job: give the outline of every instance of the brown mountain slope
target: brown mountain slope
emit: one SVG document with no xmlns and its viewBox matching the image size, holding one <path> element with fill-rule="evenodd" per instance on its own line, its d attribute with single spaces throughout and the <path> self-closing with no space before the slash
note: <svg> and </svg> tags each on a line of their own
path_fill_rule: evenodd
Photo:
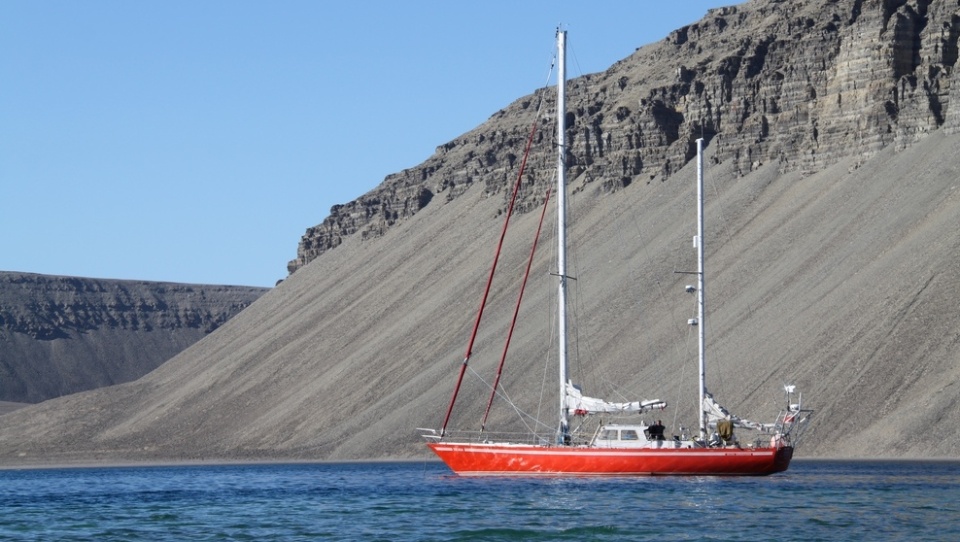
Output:
<svg viewBox="0 0 960 542">
<path fill-rule="evenodd" d="M 722 115 L 708 136 L 708 272 L 710 368 L 708 384 L 720 401 L 748 418 L 762 417 L 781 399 L 781 384 L 797 383 L 818 418 L 799 454 L 806 456 L 938 457 L 956 455 L 960 432 L 958 404 L 960 267 L 955 264 L 960 246 L 957 144 L 949 91 L 956 43 L 946 2 L 849 2 L 753 2 L 729 14 L 722 32 L 713 13 L 706 38 L 716 59 L 739 58 L 741 69 L 726 79 L 715 63 L 701 65 L 719 85 L 719 103 L 688 92 L 649 111 L 652 124 L 637 123 L 639 170 L 631 160 L 590 160 L 584 138 L 577 140 L 570 201 L 576 282 L 577 353 L 583 360 L 584 392 L 602 397 L 613 385 L 626 395 L 671 402 L 662 418 L 672 427 L 693 420 L 696 347 L 686 321 L 694 311 L 679 271 L 693 269 L 693 168 L 685 163 L 695 130 L 668 122 L 681 107 L 713 103 Z M 357 221 L 339 224 L 337 241 L 217 331 L 139 381 L 45 402 L 1 417 L 0 465 L 48 461 L 220 459 L 342 459 L 428 456 L 415 427 L 439 425 L 463 354 L 499 230 L 511 146 L 481 167 L 440 171 L 433 165 L 476 163 L 493 136 L 512 141 L 503 118 L 519 127 L 531 120 L 519 101 L 476 130 L 440 149 L 423 167 L 390 177 L 376 193 L 345 207 Z M 525 412 L 535 412 L 550 353 L 552 297 L 550 252 L 545 241 L 536 263 L 504 380 L 506 391 Z M 471 366 L 479 377 L 491 379 L 517 292 L 509 282 L 524 265 L 538 212 L 516 216 Z M 599 78 L 618 81 L 618 70 L 658 82 L 676 72 L 676 46 L 697 49 L 692 27 L 617 64 Z M 739 46 L 770 29 L 796 28 L 785 36 L 807 52 L 814 35 L 846 35 L 816 61 L 787 54 L 787 45 L 768 41 L 766 62 L 749 62 L 757 48 Z M 451 425 L 475 430 L 486 398 L 485 386 L 471 372 Z M 789 66 L 808 66 L 813 90 L 771 113 L 772 92 L 758 102 L 758 90 L 779 78 L 796 85 L 807 77 Z M 523 193 L 524 209 L 534 210 L 549 179 L 545 158 Z M 908 51 L 938 50 L 947 64 L 933 62 L 934 55 L 902 56 L 895 43 L 905 34 L 916 37 Z M 516 413 L 500 403 L 489 426 L 518 426 Z M 628 135 L 608 128 L 613 115 L 598 124 L 614 146 L 630 147 Z M 586 106 L 570 127 L 579 131 L 592 118 Z M 401 202 L 427 202 L 415 212 L 400 213 Z M 589 96 L 590 77 L 573 84 Z M 408 197 L 429 185 L 432 198 Z M 895 86 L 897 104 L 884 106 Z"/>
</svg>

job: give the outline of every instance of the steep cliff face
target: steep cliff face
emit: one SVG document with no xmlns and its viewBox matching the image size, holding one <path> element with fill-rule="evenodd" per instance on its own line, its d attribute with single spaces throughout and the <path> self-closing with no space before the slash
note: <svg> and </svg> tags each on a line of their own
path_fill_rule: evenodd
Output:
<svg viewBox="0 0 960 542">
<path fill-rule="evenodd" d="M 263 288 L 196 285 L 51 276 L 0 271 L 0 400 L 16 402 L 37 402 L 53 397 L 132 380 L 141 376 L 216 329 L 267 291 Z"/>
<path fill-rule="evenodd" d="M 960 444 L 960 265 L 960 181 L 957 91 L 955 87 L 957 1 L 761 0 L 721 10 L 599 73 L 573 81 L 571 107 L 564 116 L 571 138 L 570 244 L 575 271 L 571 354 L 588 395 L 666 400 L 673 431 L 697 418 L 696 336 L 685 323 L 695 312 L 682 273 L 697 265 L 689 243 L 696 224 L 690 140 L 702 133 L 707 139 L 707 250 L 709 313 L 707 386 L 723 404 L 749 419 L 766 420 L 782 401 L 782 384 L 795 383 L 817 415 L 799 451 L 806 457 L 956 457 Z M 42 402 L 2 416 L 0 465 L 105 461 L 427 458 L 416 428 L 441 424 L 472 330 L 502 223 L 500 214 L 540 97 L 521 98 L 476 129 L 443 146 L 423 165 L 392 176 L 376 190 L 336 211 L 313 232 L 296 273 L 205 338 L 137 381 Z M 509 333 L 513 340 L 488 428 L 528 432 L 535 413 L 553 412 L 556 400 L 542 384 L 552 370 L 556 267 L 547 250 L 537 250 L 516 329 L 510 326 L 539 213 L 516 215 L 491 288 L 450 428 L 477 430 Z M 553 171 L 550 130 L 540 129 L 521 196 L 523 210 L 538 203 Z M 36 322 L 11 335 L 51 346 L 69 339 L 39 339 L 51 326 Z M 542 435 L 552 435 L 555 417 L 548 413 Z M 142 337 L 146 310 L 135 318 Z"/>
<path fill-rule="evenodd" d="M 732 160 L 742 175 L 770 162 L 783 172 L 813 173 L 850 156 L 858 165 L 888 145 L 900 149 L 941 128 L 951 134 L 960 128 L 960 105 L 960 85 L 953 85 L 960 33 L 960 9 L 955 2 L 926 0 L 843 0 L 811 1 L 757 0 L 745 4 L 712 10 L 702 21 L 672 32 L 665 40 L 642 48 L 604 72 L 570 80 L 565 120 L 571 151 L 567 161 L 581 186 L 598 181 L 604 191 L 671 176 L 694 156 L 694 140 L 703 136 L 715 146 L 717 162 Z M 541 98 L 539 94 L 521 98 L 472 131 L 439 147 L 434 155 L 419 166 L 387 177 L 378 188 L 350 203 L 334 206 L 323 223 L 307 230 L 288 269 L 291 273 L 354 234 L 368 240 L 428 206 L 450 201 L 478 182 L 491 196 L 502 192 L 512 182 Z M 539 187 L 550 177 L 552 164 L 540 162 L 529 165 L 529 186 Z M 543 190 L 528 190 L 521 196 L 520 211 L 530 208 Z M 537 134 L 534 151 L 553 142 L 547 126 Z M 542 123 L 555 114 L 552 93 L 546 93 Z"/>
</svg>

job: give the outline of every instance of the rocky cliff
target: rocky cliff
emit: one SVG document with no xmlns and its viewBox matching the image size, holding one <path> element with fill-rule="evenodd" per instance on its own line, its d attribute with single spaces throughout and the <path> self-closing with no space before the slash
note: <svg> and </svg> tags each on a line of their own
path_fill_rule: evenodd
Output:
<svg viewBox="0 0 960 542">
<path fill-rule="evenodd" d="M 857 165 L 889 145 L 900 150 L 935 130 L 956 131 L 960 126 L 959 85 L 953 84 L 960 34 L 960 12 L 954 2 L 926 0 L 848 0 L 808 1 L 762 0 L 711 10 L 703 20 L 672 32 L 666 39 L 640 49 L 602 73 L 583 76 L 570 82 L 565 120 L 571 150 L 568 162 L 582 185 L 599 182 L 605 191 L 672 175 L 693 157 L 696 138 L 711 140 L 717 161 L 733 163 L 741 175 L 770 162 L 782 173 L 798 170 L 811 174 L 848 157 Z M 523 96 L 472 131 L 437 148 L 436 153 L 421 165 L 387 177 L 379 187 L 354 201 L 333 207 L 324 222 L 307 230 L 288 269 L 291 273 L 354 234 L 363 239 L 381 236 L 389 228 L 432 205 L 440 205 L 462 195 L 473 184 L 481 184 L 488 195 L 507 192 L 542 99 L 546 113 L 540 120 L 556 115 L 552 94 Z M 552 161 L 540 159 L 529 167 L 530 185 L 539 186 L 551 178 Z M 554 142 L 549 130 L 539 131 L 532 155 L 547 156 L 542 150 Z M 543 190 L 525 190 L 519 210 L 530 209 Z"/>
<path fill-rule="evenodd" d="M 707 140 L 708 387 L 725 406 L 748 419 L 767 419 L 782 401 L 783 384 L 797 384 L 816 418 L 797 454 L 802 457 L 956 457 L 960 444 L 960 265 L 960 162 L 955 72 L 958 6 L 955 1 L 845 0 L 757 0 L 720 10 L 617 63 L 605 72 L 572 81 L 570 107 L 562 116 L 572 140 L 569 205 L 572 285 L 572 370 L 588 395 L 667 400 L 670 405 L 660 416 L 674 433 L 695 419 L 697 338 L 686 323 L 695 311 L 680 271 L 694 269 L 694 177 L 691 141 L 702 134 Z M 417 429 L 442 423 L 497 244 L 505 198 L 541 96 L 523 97 L 474 130 L 442 146 L 423 165 L 388 177 L 378 189 L 335 211 L 303 241 L 295 273 L 221 327 L 137 381 L 53 399 L 2 416 L 0 466 L 78 461 L 291 460 L 430 457 Z M 537 251 L 501 384 L 510 404 L 497 397 L 487 427 L 527 431 L 533 414 L 547 412 L 557 403 L 543 383 L 553 362 L 554 264 L 546 250 Z M 450 428 L 477 430 L 517 300 L 516 283 L 526 265 L 539 212 L 514 216 Z M 552 173 L 550 95 L 546 95 L 520 207 L 532 210 Z M 552 435 L 555 417 L 549 416 L 540 435 Z"/>
<path fill-rule="evenodd" d="M 266 288 L 200 285 L 65 277 L 0 271 L 0 400 L 30 403 L 98 387 L 130 381 L 140 377 L 219 327 L 262 295 Z"/>
</svg>

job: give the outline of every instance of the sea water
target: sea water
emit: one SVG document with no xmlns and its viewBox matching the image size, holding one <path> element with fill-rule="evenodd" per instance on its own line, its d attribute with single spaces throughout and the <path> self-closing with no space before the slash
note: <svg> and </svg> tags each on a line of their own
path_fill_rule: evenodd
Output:
<svg viewBox="0 0 960 542">
<path fill-rule="evenodd" d="M 503 541 L 512 540 L 579 541 L 669 540 L 842 541 L 863 540 L 960 541 L 960 462 L 795 461 L 788 472 L 757 478 L 721 477 L 555 478 L 462 478 L 435 462 L 42 469 L 0 471 L 0 540 L 95 540 L 99 541 L 178 540 Z"/>
</svg>

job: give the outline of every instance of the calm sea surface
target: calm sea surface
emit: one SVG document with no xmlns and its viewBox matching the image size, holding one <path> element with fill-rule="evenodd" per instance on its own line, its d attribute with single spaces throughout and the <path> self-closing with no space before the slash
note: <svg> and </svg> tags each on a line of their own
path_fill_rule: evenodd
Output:
<svg viewBox="0 0 960 542">
<path fill-rule="evenodd" d="M 439 462 L 17 470 L 0 471 L 0 540 L 254 540 L 261 541 L 328 540 L 398 541 L 443 540 L 561 540 L 582 541 L 667 540 L 844 541 L 861 540 L 960 541 L 960 462 L 853 462 L 795 461 L 789 472 L 762 478 L 668 477 L 623 478 L 475 479 L 455 477 Z"/>
</svg>

